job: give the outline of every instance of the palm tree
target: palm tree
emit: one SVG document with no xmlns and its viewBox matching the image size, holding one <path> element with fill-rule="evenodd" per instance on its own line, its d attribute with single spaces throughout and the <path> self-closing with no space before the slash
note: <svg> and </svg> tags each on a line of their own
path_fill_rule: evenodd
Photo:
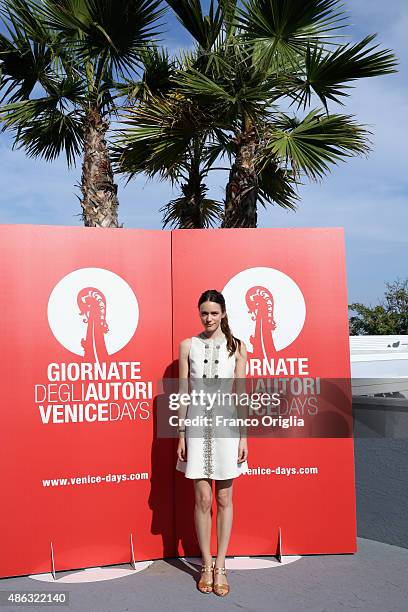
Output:
<svg viewBox="0 0 408 612">
<path fill-rule="evenodd" d="M 165 93 L 163 91 L 147 94 L 143 89 L 145 97 L 141 100 L 130 99 L 126 114 L 121 115 L 122 126 L 116 139 L 112 155 L 116 171 L 128 175 L 128 180 L 143 172 L 150 178 L 169 180 L 180 188 L 181 194 L 161 207 L 163 227 L 175 227 L 183 229 L 212 227 L 219 221 L 222 210 L 221 202 L 205 197 L 208 191 L 205 182 L 215 157 L 206 141 L 205 130 L 205 117 L 198 114 L 199 110 L 176 92 L 170 90 Z M 138 84 L 130 89 L 139 92 Z"/>
<path fill-rule="evenodd" d="M 171 59 L 166 51 L 153 46 L 149 47 L 144 56 L 144 71 L 141 80 L 127 83 L 123 91 L 127 97 L 126 112 L 120 116 L 122 126 L 116 139 L 113 154 L 116 172 L 127 174 L 128 180 L 143 172 L 151 178 L 167 179 L 179 187 L 181 194 L 161 207 L 163 227 L 175 227 L 184 229 L 212 227 L 220 220 L 223 208 L 221 202 L 207 197 L 208 189 L 205 182 L 219 151 L 207 141 L 206 113 L 177 91 L 176 75 L 188 66 L 199 66 L 203 56 L 213 46 L 223 23 L 223 13 L 220 6 L 215 12 L 211 5 L 209 17 L 203 15 L 197 4 L 199 26 L 201 30 L 200 41 L 194 53 L 182 53 L 179 57 Z M 180 7 L 184 18 L 193 17 L 193 13 Z"/>
<path fill-rule="evenodd" d="M 373 34 L 354 44 L 339 42 L 346 20 L 340 0 L 247 0 L 240 9 L 234 0 L 224 0 L 224 20 L 218 41 L 205 55 L 200 65 L 181 71 L 176 79 L 180 92 L 200 109 L 205 109 L 206 118 L 212 117 L 212 133 L 214 138 L 229 140 L 229 146 L 225 150 L 232 162 L 226 193 L 223 227 L 257 227 L 257 202 L 276 202 L 282 206 L 295 208 L 293 187 L 303 175 L 315 180 L 320 179 L 340 160 L 369 151 L 368 131 L 349 115 L 329 113 L 329 102 L 342 103 L 351 82 L 361 78 L 395 73 L 396 59 L 391 50 L 378 51 L 378 45 L 372 45 Z M 167 0 L 192 37 L 201 45 L 200 9 L 198 0 Z M 295 104 L 305 115 L 297 117 L 281 110 L 278 103 L 288 106 Z M 322 108 L 311 108 L 312 95 L 320 101 Z"/>
<path fill-rule="evenodd" d="M 145 49 L 157 32 L 157 22 L 163 12 L 160 0 L 25 0 L 0 0 L 0 12 L 9 36 L 0 34 L 0 117 L 4 129 L 12 131 L 15 147 L 24 148 L 28 155 L 51 161 L 64 152 L 69 166 L 74 165 L 77 156 L 82 156 L 81 198 L 82 216 L 85 226 L 119 227 L 117 188 L 114 179 L 106 137 L 112 114 L 117 113 L 118 99 L 123 97 L 126 85 L 140 67 Z"/>
</svg>

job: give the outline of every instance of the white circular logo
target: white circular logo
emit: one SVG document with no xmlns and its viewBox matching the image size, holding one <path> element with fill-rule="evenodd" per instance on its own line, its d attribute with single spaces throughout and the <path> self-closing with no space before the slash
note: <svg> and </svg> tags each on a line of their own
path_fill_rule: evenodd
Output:
<svg viewBox="0 0 408 612">
<path fill-rule="evenodd" d="M 264 352 L 258 356 L 268 358 L 275 352 L 282 350 L 292 343 L 299 335 L 303 327 L 306 314 L 306 307 L 303 295 L 297 284 L 286 274 L 276 269 L 267 267 L 256 267 L 244 270 L 231 278 L 222 291 L 225 298 L 229 323 L 234 335 L 243 340 L 248 348 L 248 352 L 257 353 Z"/>
<path fill-rule="evenodd" d="M 69 351 L 83 357 L 99 360 L 105 356 L 114 354 L 123 348 L 132 338 L 136 330 L 139 317 L 139 309 L 136 297 L 128 283 L 116 274 L 106 269 L 98 268 L 83 268 L 74 271 L 65 276 L 56 284 L 49 297 L 47 314 L 49 325 L 56 339 Z"/>
</svg>

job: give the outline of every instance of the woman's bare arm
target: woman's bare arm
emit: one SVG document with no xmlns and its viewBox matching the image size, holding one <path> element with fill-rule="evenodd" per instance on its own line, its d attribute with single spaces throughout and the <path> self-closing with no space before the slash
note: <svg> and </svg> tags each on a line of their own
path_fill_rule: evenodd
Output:
<svg viewBox="0 0 408 612">
<path fill-rule="evenodd" d="M 241 344 L 236 353 L 236 362 L 234 374 L 236 381 L 236 390 L 238 397 L 238 418 L 246 418 L 247 416 L 248 409 L 247 405 L 240 405 L 239 399 L 242 394 L 246 393 L 246 385 L 245 381 L 246 375 L 247 351 L 245 343 L 241 339 Z M 241 439 L 246 437 L 247 430 L 245 425 L 240 427 Z"/>
<path fill-rule="evenodd" d="M 179 351 L 179 388 L 178 392 L 181 400 L 183 395 L 188 394 L 189 390 L 188 380 L 189 368 L 188 358 L 191 345 L 191 338 L 188 338 L 180 342 Z M 178 415 L 180 424 L 183 428 L 183 422 L 180 420 L 185 418 L 188 407 L 189 406 L 181 401 L 179 403 Z"/>
</svg>

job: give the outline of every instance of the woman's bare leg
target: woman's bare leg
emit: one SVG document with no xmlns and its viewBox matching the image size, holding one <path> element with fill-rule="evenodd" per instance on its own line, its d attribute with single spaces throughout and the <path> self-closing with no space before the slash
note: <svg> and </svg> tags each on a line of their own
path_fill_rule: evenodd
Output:
<svg viewBox="0 0 408 612">
<path fill-rule="evenodd" d="M 215 565 L 217 567 L 224 567 L 232 527 L 233 515 L 232 493 L 233 487 L 233 479 L 216 481 L 217 522 L 217 555 Z M 226 577 L 220 573 L 217 577 L 217 584 L 226 584 Z"/>
<path fill-rule="evenodd" d="M 212 479 L 194 479 L 195 499 L 195 524 L 197 536 L 202 556 L 202 560 L 203 564 L 208 565 L 212 564 L 211 545 L 211 517 L 212 495 Z"/>
</svg>

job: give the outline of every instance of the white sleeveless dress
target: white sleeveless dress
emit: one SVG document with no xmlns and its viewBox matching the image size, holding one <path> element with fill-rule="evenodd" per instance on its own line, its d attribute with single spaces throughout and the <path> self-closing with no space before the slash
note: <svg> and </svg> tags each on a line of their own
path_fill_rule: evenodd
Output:
<svg viewBox="0 0 408 612">
<path fill-rule="evenodd" d="M 238 463 L 239 428 L 235 427 L 216 427 L 204 425 L 200 428 L 186 426 L 186 439 L 187 461 L 183 462 L 177 459 L 176 469 L 185 473 L 186 477 L 191 479 L 206 478 L 217 480 L 222 480 L 234 478 L 248 471 L 248 462 Z M 231 392 L 235 369 L 236 357 L 230 355 L 227 349 L 227 340 L 225 335 L 215 339 L 209 339 L 203 334 L 192 337 L 189 354 L 190 380 L 191 389 L 201 389 L 206 388 L 209 394 L 218 391 Z M 225 408 L 215 404 L 210 410 L 208 402 L 203 401 L 198 405 L 189 404 L 186 415 L 187 418 L 193 418 L 201 415 L 212 418 L 212 423 L 216 423 L 215 414 L 222 414 L 228 417 L 238 417 L 234 406 Z"/>
</svg>

